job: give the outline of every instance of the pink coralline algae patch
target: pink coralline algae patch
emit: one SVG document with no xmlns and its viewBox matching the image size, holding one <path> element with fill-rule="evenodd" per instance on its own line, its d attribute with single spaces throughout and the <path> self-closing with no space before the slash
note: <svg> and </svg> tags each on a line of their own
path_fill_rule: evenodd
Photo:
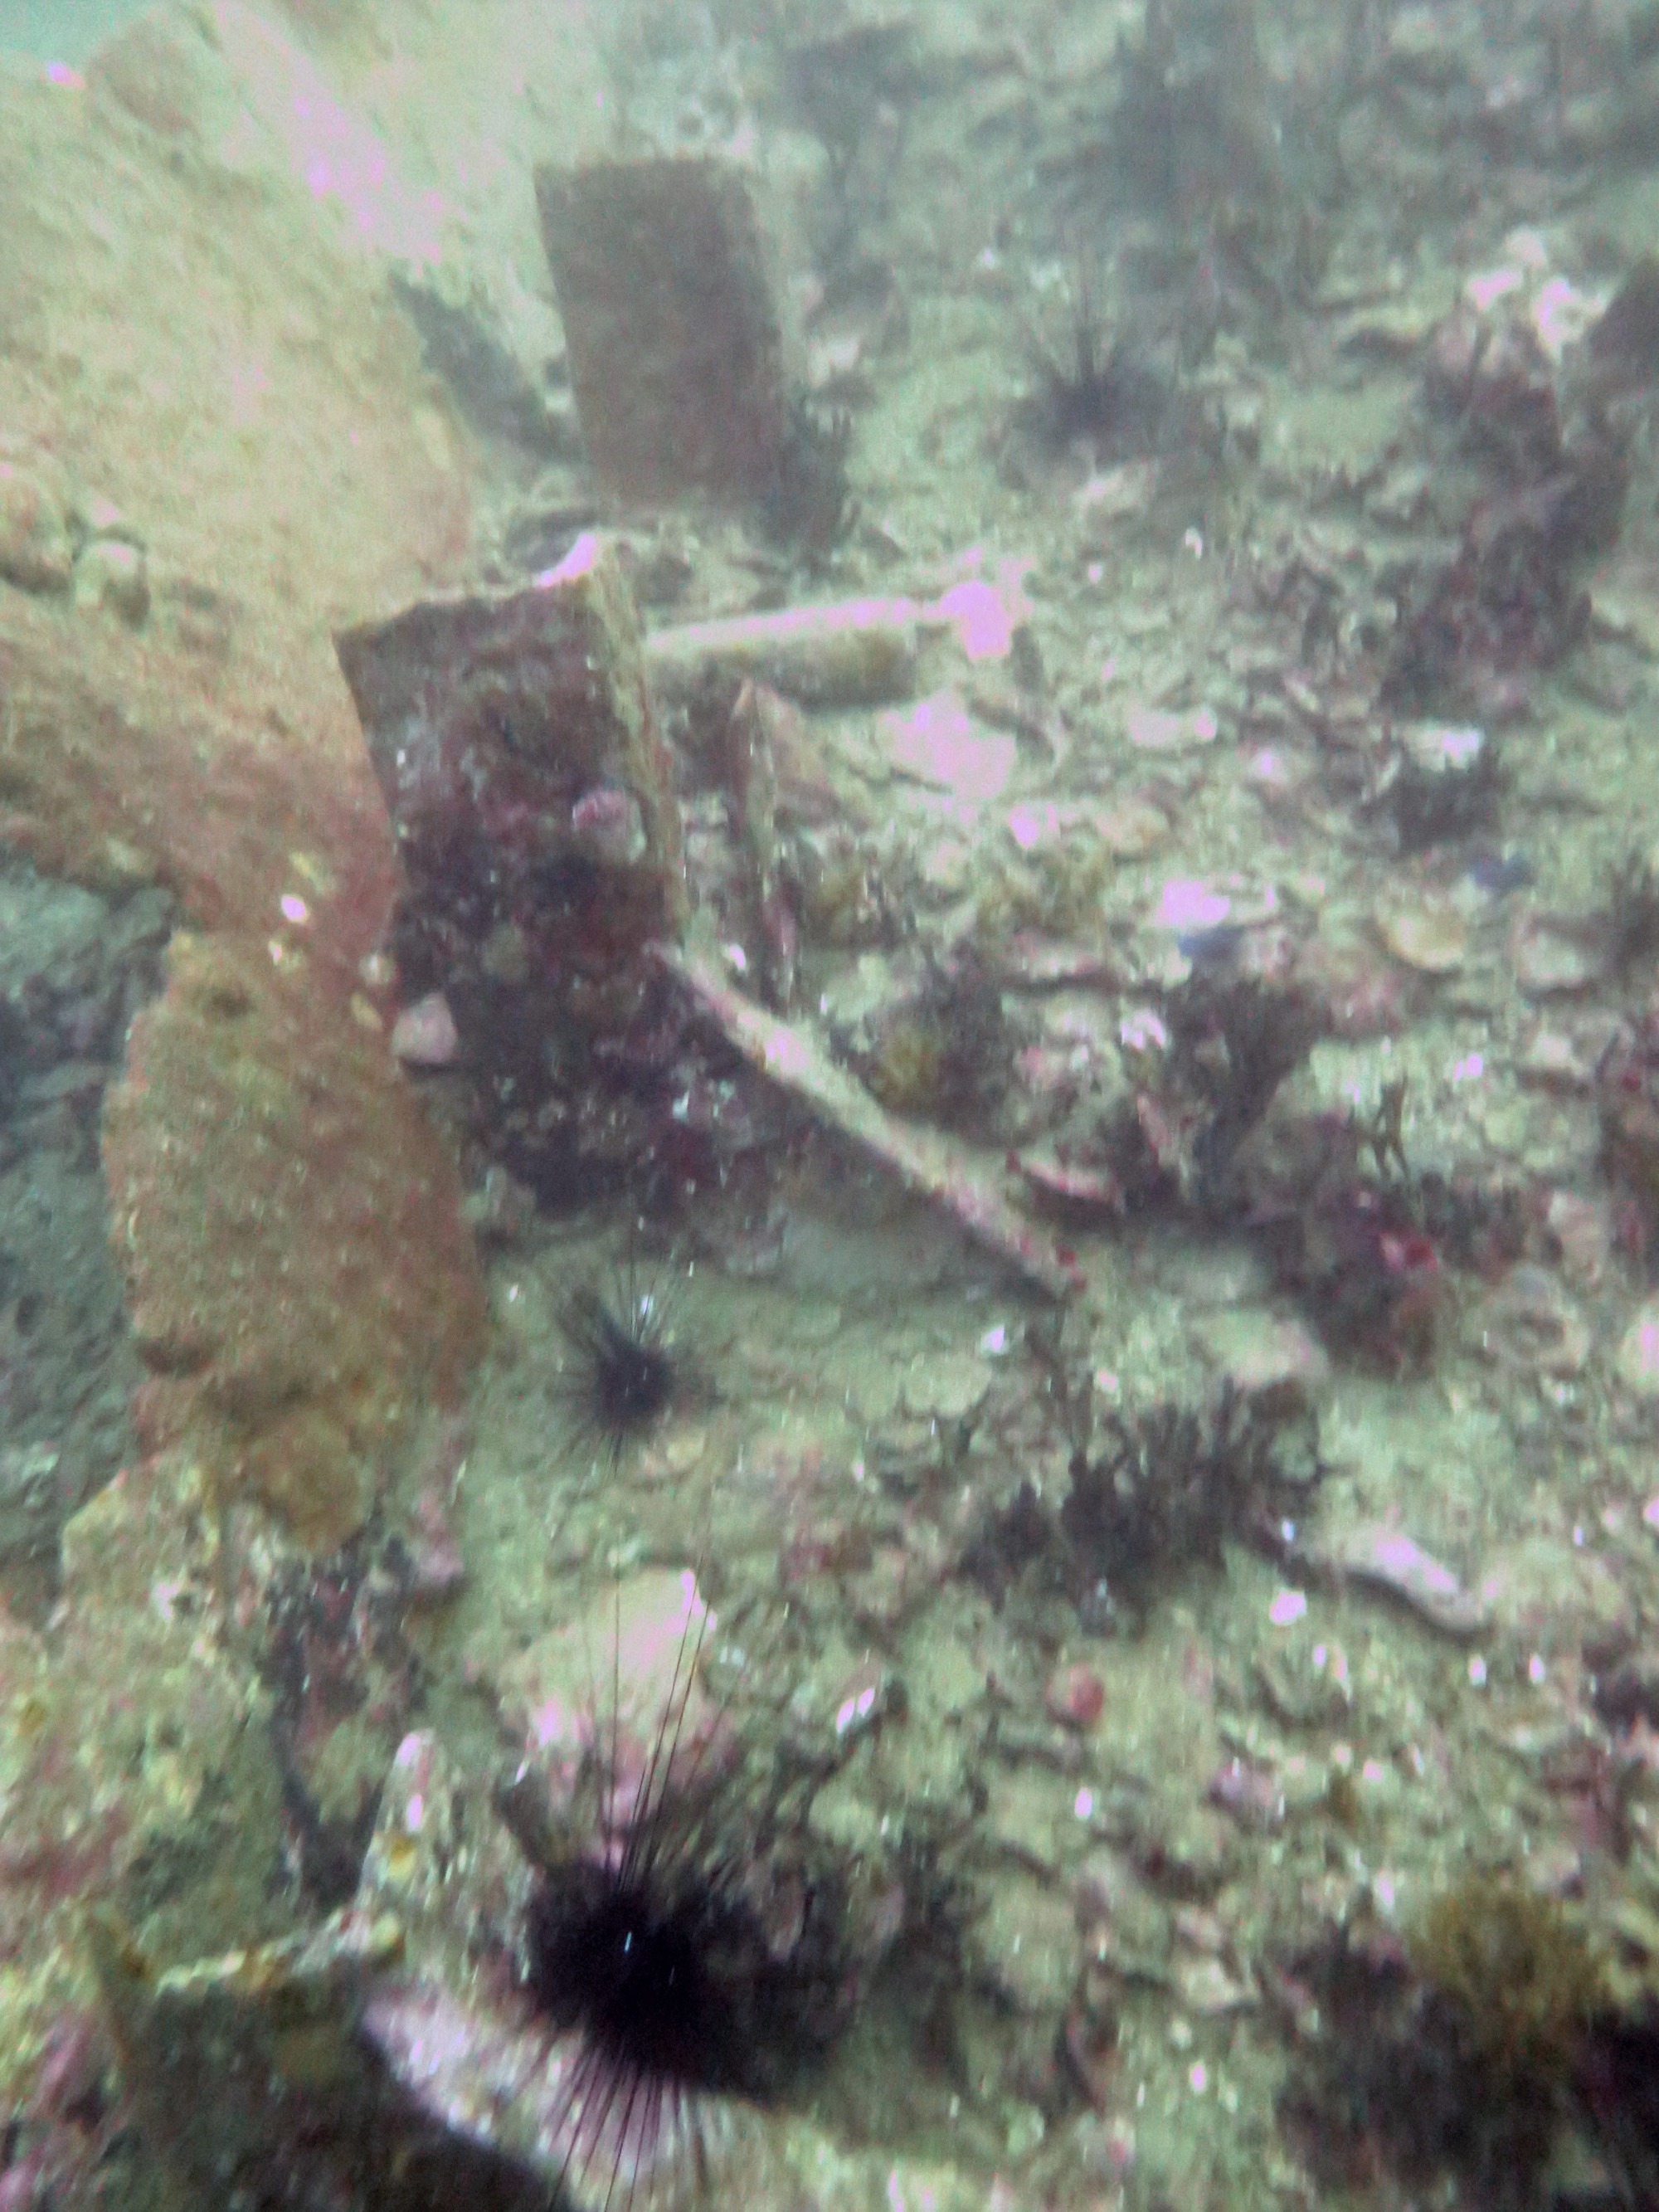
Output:
<svg viewBox="0 0 1659 2212">
<path fill-rule="evenodd" d="M 1200 932 L 1225 925 L 1232 910 L 1232 901 L 1225 893 L 1198 880 L 1177 878 L 1166 882 L 1159 899 L 1157 919 L 1166 927 L 1181 932 Z"/>
<path fill-rule="evenodd" d="M 903 714 L 893 713 L 881 718 L 880 726 L 895 766 L 915 779 L 970 805 L 997 799 L 1012 775 L 1018 753 L 1012 736 L 981 732 L 957 693 L 947 690 L 931 696 Z"/>
<path fill-rule="evenodd" d="M 1012 650 L 1017 631 L 1030 619 L 1033 609 L 1023 586 L 1033 564 L 1028 560 L 1013 557 L 997 561 L 992 579 L 970 574 L 946 588 L 939 599 L 922 611 L 924 620 L 950 628 L 965 657 L 971 662 L 1006 659 Z M 977 549 L 970 549 L 959 563 L 963 567 L 977 566 L 982 556 Z"/>
</svg>

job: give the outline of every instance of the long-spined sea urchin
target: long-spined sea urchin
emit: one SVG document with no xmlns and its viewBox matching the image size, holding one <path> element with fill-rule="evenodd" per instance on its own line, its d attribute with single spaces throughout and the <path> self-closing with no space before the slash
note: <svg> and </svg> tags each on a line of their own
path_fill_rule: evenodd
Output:
<svg viewBox="0 0 1659 2212">
<path fill-rule="evenodd" d="M 615 1468 L 629 1446 L 649 1432 L 671 1410 L 684 1384 L 684 1366 L 670 1318 L 672 1302 L 662 1270 L 645 1275 L 631 1256 L 618 1267 L 608 1288 L 590 1281 L 568 1292 L 558 1316 L 559 1328 L 568 1357 L 559 1391 L 569 1412 L 575 1437 Z"/>
<path fill-rule="evenodd" d="M 702 2188 L 711 2138 L 732 2101 L 765 2108 L 784 2101 L 805 2082 L 845 2023 L 851 1984 L 843 1949 L 842 1899 L 833 1876 L 809 1870 L 774 1794 L 746 1792 L 733 1769 L 724 1714 L 709 1706 L 696 1676 L 709 1615 L 692 1588 L 669 1685 L 657 1711 L 649 1744 L 630 1741 L 619 1684 L 613 1682 L 608 1744 L 591 1731 L 598 1815 L 578 1840 L 561 1820 L 544 1824 L 532 1798 L 501 1806 L 536 1870 L 520 1942 L 521 1987 L 560 2053 L 550 2130 L 565 2193 L 584 2207 L 678 2197 L 685 2178 Z"/>
</svg>

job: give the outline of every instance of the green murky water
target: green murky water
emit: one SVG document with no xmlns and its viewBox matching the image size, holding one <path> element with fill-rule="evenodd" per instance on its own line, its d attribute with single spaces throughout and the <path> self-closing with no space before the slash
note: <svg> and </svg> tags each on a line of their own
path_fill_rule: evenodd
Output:
<svg viewBox="0 0 1659 2212">
<path fill-rule="evenodd" d="M 26 2205 L 690 2204 L 704 2195 L 793 2208 L 1650 2207 L 1659 2203 L 1659 1296 L 1658 264 L 1659 18 L 1650 8 L 817 5 L 313 0 L 136 9 L 1 5 L 0 585 L 0 2200 Z"/>
</svg>

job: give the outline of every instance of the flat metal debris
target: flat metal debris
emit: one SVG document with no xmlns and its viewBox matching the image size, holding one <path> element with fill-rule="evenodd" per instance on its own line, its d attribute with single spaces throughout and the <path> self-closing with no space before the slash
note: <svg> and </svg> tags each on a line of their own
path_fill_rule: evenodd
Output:
<svg viewBox="0 0 1659 2212">
<path fill-rule="evenodd" d="M 730 988 L 708 963 L 694 955 L 659 945 L 656 957 L 688 989 L 697 1006 L 753 1068 L 803 1103 L 823 1121 L 893 1171 L 907 1188 L 943 1207 L 969 1237 L 1052 1298 L 1064 1301 L 1081 1287 L 1081 1279 L 1037 1225 L 1011 1205 L 989 1164 L 945 1136 L 902 1122 L 885 1110 L 806 1030 L 779 1019 Z"/>
<path fill-rule="evenodd" d="M 783 342 L 762 231 L 745 178 L 730 163 L 701 157 L 605 161 L 571 170 L 544 165 L 535 174 L 544 245 L 554 276 L 580 423 L 595 475 L 625 497 L 662 503 L 697 490 L 733 505 L 762 504 L 773 495 L 783 472 L 790 426 Z"/>
<path fill-rule="evenodd" d="M 647 668 L 657 696 L 671 704 L 697 698 L 714 679 L 757 679 L 807 706 L 830 707 L 874 703 L 910 696 L 916 676 L 918 616 L 927 611 L 904 597 L 871 596 L 838 603 L 804 605 L 695 623 L 654 632 L 646 641 Z"/>
</svg>

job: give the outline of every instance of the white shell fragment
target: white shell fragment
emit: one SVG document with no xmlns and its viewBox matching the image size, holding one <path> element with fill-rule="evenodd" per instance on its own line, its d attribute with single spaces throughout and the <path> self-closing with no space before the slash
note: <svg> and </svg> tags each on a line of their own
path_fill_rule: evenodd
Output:
<svg viewBox="0 0 1659 2212">
<path fill-rule="evenodd" d="M 1486 732 L 1478 726 L 1451 726 L 1438 725 L 1410 726 L 1400 732 L 1400 744 L 1415 766 L 1425 774 L 1468 773 L 1477 767 L 1486 750 Z"/>
<path fill-rule="evenodd" d="M 1139 750 L 1157 753 L 1181 753 L 1205 748 L 1215 743 L 1219 734 L 1219 726 L 1214 712 L 1205 705 L 1188 712 L 1170 712 L 1143 704 L 1131 707 L 1126 720 L 1126 732 L 1130 744 Z"/>
<path fill-rule="evenodd" d="M 392 1050 L 397 1058 L 409 1066 L 436 1068 L 452 1064 L 459 1051 L 459 1037 L 453 1015 L 443 994 L 434 991 L 401 1011 L 395 1020 L 392 1035 Z"/>
<path fill-rule="evenodd" d="M 1467 952 L 1467 928 L 1462 918 L 1449 901 L 1425 896 L 1413 904 L 1380 904 L 1376 915 L 1376 928 L 1387 950 L 1408 967 L 1429 975 L 1449 975 L 1462 967 Z"/>
</svg>

